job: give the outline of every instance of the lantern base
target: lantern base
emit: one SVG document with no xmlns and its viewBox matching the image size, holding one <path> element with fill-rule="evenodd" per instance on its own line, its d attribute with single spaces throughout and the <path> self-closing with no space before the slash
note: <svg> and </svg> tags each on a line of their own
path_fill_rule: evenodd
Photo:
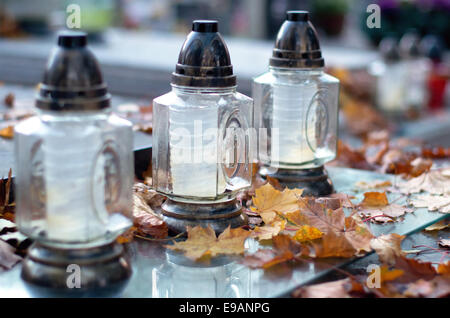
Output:
<svg viewBox="0 0 450 318">
<path fill-rule="evenodd" d="M 114 242 L 103 246 L 83 249 L 61 249 L 36 243 L 31 246 L 27 256 L 23 262 L 21 276 L 31 294 L 40 297 L 112 297 L 119 296 L 127 284 L 132 272 L 130 264 L 125 260 L 123 246 Z"/>
<path fill-rule="evenodd" d="M 323 165 L 317 168 L 301 169 L 279 169 L 275 172 L 271 172 L 269 167 L 262 166 L 259 172 L 263 177 L 269 176 L 278 180 L 280 184 L 291 189 L 296 188 L 304 189 L 303 196 L 325 196 L 335 192 L 331 181 Z"/>
<path fill-rule="evenodd" d="M 203 227 L 211 226 L 217 234 L 221 233 L 229 226 L 232 228 L 240 227 L 248 223 L 247 216 L 241 212 L 242 208 L 240 204 L 236 199 L 226 202 L 202 204 L 178 202 L 168 199 L 167 199 L 162 206 L 162 216 L 168 227 L 173 233 L 181 233 L 186 232 L 186 227 L 199 225 Z"/>
</svg>

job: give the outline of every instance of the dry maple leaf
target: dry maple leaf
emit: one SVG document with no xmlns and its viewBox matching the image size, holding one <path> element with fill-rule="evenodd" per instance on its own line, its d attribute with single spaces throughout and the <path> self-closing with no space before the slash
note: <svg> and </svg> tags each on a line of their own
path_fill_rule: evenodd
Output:
<svg viewBox="0 0 450 318">
<path fill-rule="evenodd" d="M 268 240 L 277 235 L 282 231 L 283 231 L 286 225 L 286 221 L 284 220 L 279 220 L 265 225 L 261 227 L 256 226 L 254 230 L 251 233 L 251 237 L 255 238 L 259 240 Z"/>
<path fill-rule="evenodd" d="M 400 282 L 406 282 L 411 283 L 409 282 L 415 281 L 422 278 L 428 280 L 433 279 L 438 274 L 433 266 L 433 264 L 429 262 L 423 262 L 412 258 L 408 258 L 405 256 L 398 256 L 395 261 L 395 268 L 400 269 L 404 271 L 404 275 L 399 278 Z"/>
<path fill-rule="evenodd" d="M 253 202 L 254 206 L 252 210 L 259 213 L 265 223 L 268 224 L 276 220 L 278 213 L 283 214 L 291 213 L 295 211 L 299 210 L 298 201 L 299 197 L 303 194 L 303 189 L 286 189 L 282 192 L 274 188 L 271 184 L 268 183 L 255 190 L 255 195 L 253 198 Z"/>
<path fill-rule="evenodd" d="M 367 192 L 365 193 L 364 194 L 364 198 L 360 205 L 362 205 L 375 207 L 380 206 L 385 206 L 389 204 L 387 197 L 385 192 Z"/>
<path fill-rule="evenodd" d="M 364 194 L 364 198 L 362 202 L 357 207 L 359 214 L 369 219 L 373 222 L 382 222 L 380 223 L 391 222 L 397 218 L 404 215 L 406 213 L 411 213 L 415 211 L 402 205 L 396 204 L 389 204 L 387 197 L 385 192 L 368 192 Z"/>
<path fill-rule="evenodd" d="M 345 235 L 340 235 L 333 231 L 329 231 L 328 233 L 324 234 L 322 238 L 317 241 L 313 241 L 303 245 L 305 247 L 302 251 L 302 255 L 305 256 L 317 258 L 331 258 L 335 257 L 340 258 L 348 258 L 356 255 L 357 251 Z"/>
<path fill-rule="evenodd" d="M 252 254 L 245 256 L 241 263 L 251 268 L 260 268 L 267 269 L 281 263 L 284 263 L 293 259 L 299 254 L 301 250 L 301 246 L 288 235 L 281 234 L 273 238 L 272 243 L 272 249 L 260 249 L 256 252 Z"/>
<path fill-rule="evenodd" d="M 414 207 L 421 208 L 428 208 L 429 211 L 438 211 L 442 213 L 450 213 L 450 195 L 439 196 L 426 194 L 424 195 L 420 195 L 409 201 Z"/>
<path fill-rule="evenodd" d="M 267 269 L 281 263 L 283 263 L 293 259 L 294 255 L 289 251 L 278 253 L 270 249 L 261 249 L 256 252 L 250 255 L 245 256 L 245 258 L 240 263 L 251 268 L 258 268 Z"/>
<path fill-rule="evenodd" d="M 305 242 L 321 238 L 324 235 L 321 231 L 314 227 L 307 225 L 303 225 L 298 229 L 293 237 L 295 241 L 302 242 L 300 243 Z"/>
<path fill-rule="evenodd" d="M 450 167 L 445 169 L 440 169 L 432 170 L 417 177 L 411 179 L 403 183 L 398 186 L 399 190 L 403 193 L 409 194 L 414 193 L 419 193 L 423 191 L 432 194 L 437 194 L 441 195 L 446 194 L 450 194 Z"/>
<path fill-rule="evenodd" d="M 392 233 L 387 235 L 382 235 L 378 237 L 372 239 L 370 243 L 371 248 L 378 254 L 379 258 L 382 263 L 390 265 L 394 265 L 396 261 L 397 257 L 404 255 L 404 254 L 401 248 L 401 243 L 406 236 L 399 235 L 395 233 Z"/>
<path fill-rule="evenodd" d="M 232 229 L 229 227 L 217 237 L 216 236 L 215 232 L 211 226 L 204 228 L 200 226 L 192 227 L 188 226 L 187 229 L 188 237 L 186 241 L 180 242 L 176 242 L 172 245 L 166 245 L 165 247 L 172 250 L 183 251 L 186 257 L 195 261 L 207 256 L 213 257 L 222 254 L 240 254 L 244 253 L 244 242 L 251 233 L 240 228 Z"/>
<path fill-rule="evenodd" d="M 370 241 L 373 237 L 366 224 L 363 223 L 358 216 L 354 215 L 346 217 L 342 208 L 334 210 L 329 209 L 323 204 L 313 199 L 306 199 L 302 198 L 300 201 L 301 208 L 300 213 L 302 223 L 316 228 L 324 233 L 322 238 L 309 243 L 306 246 L 308 251 L 305 250 L 303 254 L 312 257 L 349 257 L 361 254 L 360 253 L 370 251 Z"/>
</svg>

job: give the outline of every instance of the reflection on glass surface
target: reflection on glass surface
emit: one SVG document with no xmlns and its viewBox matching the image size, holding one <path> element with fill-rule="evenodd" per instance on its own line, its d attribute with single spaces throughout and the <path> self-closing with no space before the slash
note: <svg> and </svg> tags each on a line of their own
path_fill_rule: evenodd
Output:
<svg viewBox="0 0 450 318">
<path fill-rule="evenodd" d="M 194 264 L 186 265 L 181 255 L 171 255 L 169 251 L 167 257 L 168 261 L 160 266 L 156 267 L 152 270 L 152 297 L 161 298 L 186 297 L 205 298 L 215 297 L 226 298 L 233 298 L 252 297 L 251 290 L 251 269 L 237 265 L 232 262 L 224 265 L 199 267 Z M 178 259 L 182 261 L 177 264 Z"/>
</svg>

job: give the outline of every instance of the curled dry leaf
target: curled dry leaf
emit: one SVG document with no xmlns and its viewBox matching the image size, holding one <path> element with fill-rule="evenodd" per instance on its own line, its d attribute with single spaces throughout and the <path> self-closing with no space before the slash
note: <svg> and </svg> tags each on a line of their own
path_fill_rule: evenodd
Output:
<svg viewBox="0 0 450 318">
<path fill-rule="evenodd" d="M 166 224 L 154 210 L 150 206 L 150 204 L 155 204 L 155 202 L 145 200 L 151 198 L 158 200 L 157 194 L 153 196 L 146 192 L 141 191 L 135 187 L 135 190 L 133 194 L 133 222 L 138 232 L 158 238 L 165 238 L 168 234 L 168 228 Z"/>
<path fill-rule="evenodd" d="M 386 180 L 375 180 L 371 182 L 362 181 L 356 182 L 355 185 L 358 189 L 364 190 L 375 189 L 384 189 L 389 187 L 393 185 L 392 184 L 390 181 Z"/>
<path fill-rule="evenodd" d="M 448 221 L 449 220 L 442 220 L 440 221 L 435 223 L 429 226 L 424 229 L 426 231 L 431 231 L 442 230 L 448 228 L 450 225 Z"/>
<path fill-rule="evenodd" d="M 410 213 L 414 212 L 414 210 L 405 206 L 397 204 L 389 204 L 387 197 L 385 192 L 365 192 L 363 201 L 357 207 L 359 214 L 369 219 L 373 222 L 379 222 L 383 223 L 388 222 L 392 222 L 399 217 L 404 215 L 406 213 Z"/>
<path fill-rule="evenodd" d="M 423 195 L 420 195 L 409 201 L 413 206 L 419 208 L 428 208 L 429 211 L 438 211 L 442 213 L 450 213 L 450 195 L 439 196 L 427 194 Z"/>
<path fill-rule="evenodd" d="M 251 233 L 240 228 L 232 229 L 229 227 L 217 237 L 211 226 L 204 228 L 200 226 L 193 227 L 187 226 L 187 233 L 188 237 L 186 241 L 176 242 L 172 245 L 166 245 L 165 247 L 170 249 L 184 252 L 185 256 L 192 260 L 196 261 L 208 256 L 213 257 L 222 254 L 244 254 L 244 242 Z"/>
<path fill-rule="evenodd" d="M 403 183 L 398 186 L 400 191 L 407 194 L 415 193 L 419 193 L 423 191 L 432 194 L 437 194 L 441 195 L 446 194 L 450 194 L 450 167 L 445 169 L 440 169 L 432 170 L 417 177 L 411 179 Z"/>
<path fill-rule="evenodd" d="M 371 248 L 377 253 L 381 262 L 388 265 L 394 265 L 396 261 L 397 257 L 404 255 L 404 254 L 401 248 L 401 243 L 406 236 L 399 235 L 395 233 L 392 233 L 387 235 L 382 235 L 378 237 L 372 239 L 370 243 Z"/>
<path fill-rule="evenodd" d="M 440 246 L 446 248 L 450 248 L 450 239 L 440 239 L 438 243 L 439 245 Z"/>
</svg>

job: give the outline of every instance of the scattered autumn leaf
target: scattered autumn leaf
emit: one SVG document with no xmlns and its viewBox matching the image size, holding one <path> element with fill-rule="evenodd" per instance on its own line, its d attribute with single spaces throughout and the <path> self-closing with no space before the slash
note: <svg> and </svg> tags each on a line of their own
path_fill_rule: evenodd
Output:
<svg viewBox="0 0 450 318">
<path fill-rule="evenodd" d="M 368 228 L 357 215 L 345 216 L 342 206 L 334 210 L 327 207 L 327 201 L 316 200 L 311 198 L 299 198 L 300 213 L 298 211 L 297 222 L 298 225 L 308 225 L 313 227 L 324 233 L 322 238 L 302 244 L 305 248 L 302 254 L 306 256 L 315 257 L 349 257 L 358 255 L 364 252 L 370 251 L 370 240 L 374 237 Z M 334 206 L 333 201 L 328 201 L 328 206 Z M 288 215 L 291 220 L 296 213 L 292 213 Z"/>
<path fill-rule="evenodd" d="M 295 256 L 299 254 L 301 250 L 301 246 L 288 235 L 281 234 L 273 238 L 272 243 L 272 249 L 260 249 L 256 252 L 252 254 L 245 256 L 241 263 L 251 268 L 260 268 L 267 269 L 272 267 L 278 264 L 287 262 L 295 258 Z"/>
<path fill-rule="evenodd" d="M 442 213 L 450 213 L 450 195 L 439 196 L 426 194 L 424 195 L 420 195 L 410 200 L 410 202 L 414 207 L 421 208 L 428 208 L 429 211 L 438 211 Z"/>
<path fill-rule="evenodd" d="M 167 225 L 160 217 L 150 206 L 145 199 L 145 195 L 141 192 L 135 190 L 133 194 L 133 221 L 134 225 L 139 233 L 146 235 L 150 235 L 159 238 L 165 238 L 168 234 L 168 229 Z"/>
<path fill-rule="evenodd" d="M 186 257 L 192 260 L 199 260 L 206 256 L 214 257 L 220 254 L 240 254 L 244 253 L 244 242 L 251 233 L 240 228 L 232 229 L 229 227 L 217 237 L 212 227 L 204 228 L 200 226 L 192 227 L 188 226 L 187 231 L 188 239 L 181 242 L 176 242 L 172 245 L 166 245 L 165 247 L 172 250 L 183 251 Z"/>
<path fill-rule="evenodd" d="M 305 248 L 302 251 L 302 255 L 305 256 L 317 258 L 330 258 L 334 257 L 341 258 L 348 258 L 356 255 L 358 251 L 357 250 L 346 237 L 345 235 L 340 235 L 333 231 L 329 231 L 329 232 L 323 235 L 319 241 L 312 241 L 307 244 L 303 244 Z"/>
<path fill-rule="evenodd" d="M 389 203 L 385 192 L 368 192 L 364 193 L 364 197 L 363 201 L 357 207 L 359 214 L 369 219 L 373 222 L 380 222 L 382 223 L 395 221 L 398 217 L 402 216 L 406 213 L 412 213 L 414 210 L 405 206 L 393 203 Z"/>
<path fill-rule="evenodd" d="M 390 265 L 394 265 L 398 256 L 404 255 L 401 248 L 401 243 L 405 236 L 399 235 L 395 233 L 390 233 L 392 234 L 382 235 L 372 239 L 370 243 L 371 248 L 378 254 L 379 258 L 382 263 Z"/>
<path fill-rule="evenodd" d="M 356 182 L 355 186 L 360 189 L 364 190 L 375 189 L 383 189 L 392 186 L 392 183 L 388 180 L 375 180 L 370 182 L 362 181 Z"/>
<path fill-rule="evenodd" d="M 255 228 L 251 233 L 251 237 L 255 238 L 259 240 L 268 240 L 277 235 L 284 229 L 286 225 L 286 221 L 284 220 L 279 220 L 265 225 L 261 227 L 256 226 Z"/>
<path fill-rule="evenodd" d="M 324 235 L 321 231 L 314 227 L 307 225 L 302 225 L 296 232 L 293 238 L 297 241 L 300 242 L 305 242 L 321 238 Z"/>
<path fill-rule="evenodd" d="M 414 193 L 418 193 L 423 191 L 432 194 L 437 194 L 441 195 L 446 194 L 450 194 L 450 167 L 445 169 L 438 169 L 432 170 L 417 177 L 411 179 L 399 185 L 399 190 L 403 193 L 409 194 Z"/>
<path fill-rule="evenodd" d="M 448 222 L 448 220 L 442 220 L 440 221 L 435 223 L 429 226 L 424 229 L 426 231 L 431 231 L 442 230 L 448 228 L 450 225 Z"/>
<path fill-rule="evenodd" d="M 420 279 L 413 283 L 409 284 L 407 289 L 404 293 L 405 296 L 410 297 L 417 297 L 438 298 L 450 296 L 450 276 L 438 276 L 430 280 Z"/>
<path fill-rule="evenodd" d="M 439 245 L 440 246 L 446 248 L 450 248 L 450 239 L 440 239 L 438 243 Z"/>
<path fill-rule="evenodd" d="M 360 283 L 353 280 L 349 278 L 346 278 L 341 280 L 329 282 L 308 286 L 302 287 L 298 289 L 293 292 L 292 296 L 296 298 L 349 298 L 355 292 L 359 293 L 363 291 L 363 287 Z"/>
<path fill-rule="evenodd" d="M 8 126 L 0 130 L 0 137 L 2 137 L 8 139 L 12 139 L 14 136 L 14 127 L 12 126 Z"/>
<path fill-rule="evenodd" d="M 4 103 L 7 107 L 12 108 L 14 106 L 15 96 L 13 93 L 8 93 L 5 97 L 3 103 L 4 101 Z"/>
<path fill-rule="evenodd" d="M 253 205 L 252 210 L 259 213 L 265 223 L 268 224 L 275 221 L 278 213 L 285 214 L 299 210 L 298 201 L 299 197 L 303 194 L 303 189 L 286 189 L 282 191 L 276 189 L 270 184 L 268 183 L 255 190 L 255 195 L 253 198 Z"/>
<path fill-rule="evenodd" d="M 364 198 L 361 204 L 361 205 L 375 207 L 381 206 L 382 207 L 388 205 L 389 203 L 385 192 L 367 192 L 365 193 L 364 194 Z"/>
</svg>

